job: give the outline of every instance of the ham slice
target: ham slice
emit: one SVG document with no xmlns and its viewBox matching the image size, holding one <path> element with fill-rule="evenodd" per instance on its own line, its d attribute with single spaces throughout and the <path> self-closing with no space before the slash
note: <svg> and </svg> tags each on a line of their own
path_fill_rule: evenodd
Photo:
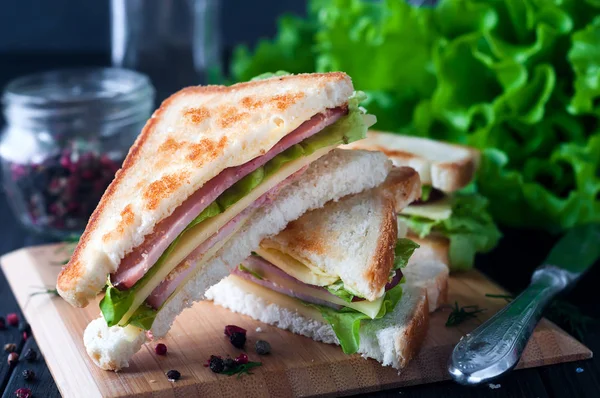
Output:
<svg viewBox="0 0 600 398">
<path fill-rule="evenodd" d="M 263 165 L 277 155 L 294 145 L 316 134 L 339 119 L 347 113 L 347 107 L 337 107 L 316 115 L 301 125 L 283 138 L 264 155 L 256 158 L 242 165 L 226 169 L 205 184 L 187 199 L 168 217 L 157 224 L 153 232 L 146 236 L 143 243 L 134 249 L 123 258 L 117 270 L 111 277 L 111 283 L 120 290 L 128 289 L 141 279 L 167 248 L 192 220 L 197 216 L 220 195 L 238 181 Z"/>
<path fill-rule="evenodd" d="M 224 225 L 220 230 L 205 241 L 187 256 L 167 277 L 167 278 L 158 285 L 147 299 L 146 303 L 156 309 L 160 308 L 163 304 L 183 281 L 193 272 L 205 253 L 213 247 L 218 242 L 229 237 L 237 228 L 238 224 L 259 207 L 272 202 L 282 188 L 294 181 L 305 172 L 308 166 L 305 166 L 265 193 L 255 201 L 247 208 Z"/>
</svg>

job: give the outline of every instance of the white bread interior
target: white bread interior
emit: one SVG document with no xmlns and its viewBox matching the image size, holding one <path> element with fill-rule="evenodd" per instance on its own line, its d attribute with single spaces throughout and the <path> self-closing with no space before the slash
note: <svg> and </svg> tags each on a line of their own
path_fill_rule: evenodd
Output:
<svg viewBox="0 0 600 398">
<path fill-rule="evenodd" d="M 326 73 L 279 77 L 229 86 L 202 86 L 186 88 L 168 98 L 148 121 L 92 216 L 68 265 L 59 276 L 57 289 L 61 296 L 72 305 L 80 307 L 87 305 L 105 285 L 107 274 L 115 272 L 122 258 L 135 247 L 141 244 L 157 223 L 171 214 L 185 199 L 226 168 L 241 165 L 265 153 L 282 138 L 314 115 L 327 109 L 345 105 L 353 92 L 352 82 L 345 73 Z"/>
<path fill-rule="evenodd" d="M 412 281 L 407 277 L 403 287 L 403 295 L 393 312 L 380 319 L 367 322 L 362 325 L 360 331 L 360 343 L 358 351 L 364 358 L 372 358 L 380 362 L 385 366 L 391 366 L 400 370 L 416 355 L 427 332 L 430 306 L 428 302 L 428 295 L 422 281 Z M 268 324 L 329 344 L 338 344 L 338 341 L 330 325 L 322 320 L 318 315 L 313 317 L 281 305 L 249 292 L 239 283 L 234 276 L 230 276 L 209 289 L 206 293 L 207 298 L 217 304 L 236 312 Z M 444 272 L 442 268 L 425 263 L 413 263 L 412 266 L 430 268 L 418 273 L 423 275 L 427 274 L 433 278 L 438 278 L 437 272 Z M 279 296 L 283 295 L 272 292 Z"/>
<path fill-rule="evenodd" d="M 380 187 L 346 197 L 337 202 L 328 204 L 322 208 L 308 212 L 298 219 L 288 224 L 282 232 L 261 242 L 260 246 L 265 249 L 274 249 L 322 271 L 329 275 L 340 276 L 345 287 L 372 301 L 382 296 L 394 261 L 393 249 L 398 235 L 396 228 L 397 222 L 396 209 L 405 207 L 419 196 L 421 192 L 418 174 L 411 168 L 395 168 Z"/>
<path fill-rule="evenodd" d="M 436 258 L 432 256 L 425 240 L 421 247 L 415 251 L 408 264 L 403 270 L 406 281 L 403 287 L 403 295 L 393 312 L 380 319 L 367 322 L 361 326 L 359 352 L 363 357 L 375 359 L 383 364 L 400 370 L 416 355 L 427 332 L 429 314 L 447 302 L 448 282 L 448 267 Z M 329 344 L 339 344 L 331 326 L 323 320 L 318 312 L 308 310 L 301 304 L 296 306 L 297 301 L 275 292 L 269 292 L 269 296 L 261 296 L 249 291 L 247 283 L 234 276 L 230 276 L 211 288 L 206 293 L 206 298 L 221 306 L 268 324 Z M 277 297 L 277 304 L 269 298 Z"/>
<path fill-rule="evenodd" d="M 175 293 L 158 313 L 152 327 L 152 332 L 155 337 L 160 337 L 167 333 L 178 314 L 184 309 L 202 298 L 207 289 L 228 275 L 231 268 L 235 267 L 251 254 L 264 238 L 277 234 L 291 221 L 298 218 L 306 211 L 324 206 L 330 200 L 336 201 L 345 196 L 357 193 L 377 186 L 383 183 L 392 168 L 391 162 L 380 152 L 354 151 L 336 149 L 313 163 L 299 179 L 283 189 L 274 201 L 259 208 L 247 222 L 203 268 L 197 272 Z M 138 351 L 145 339 L 132 337 L 123 333 L 118 326 L 108 328 L 101 317 L 89 325 L 84 335 L 84 342 L 87 352 L 97 365 L 104 369 L 117 370 L 127 366 L 132 354 Z M 137 334 L 144 336 L 143 331 L 137 329 Z"/>
<path fill-rule="evenodd" d="M 393 161 L 394 165 L 411 167 L 419 173 L 422 183 L 448 193 L 456 191 L 468 185 L 473 179 L 480 161 L 480 152 L 473 148 L 424 138 L 376 131 L 369 131 L 366 138 L 349 144 L 344 147 L 356 149 L 374 150 L 383 152 Z"/>
</svg>

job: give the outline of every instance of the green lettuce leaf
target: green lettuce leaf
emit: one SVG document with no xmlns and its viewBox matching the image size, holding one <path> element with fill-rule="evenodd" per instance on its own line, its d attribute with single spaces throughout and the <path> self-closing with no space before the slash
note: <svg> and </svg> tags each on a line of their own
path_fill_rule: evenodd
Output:
<svg viewBox="0 0 600 398">
<path fill-rule="evenodd" d="M 253 53 L 244 48 L 242 57 L 234 58 L 232 67 L 255 68 L 254 73 L 282 69 L 299 72 L 344 70 L 352 76 L 355 86 L 365 91 L 368 97 L 364 104 L 378 118 L 377 129 L 421 136 L 472 145 L 485 152 L 478 180 L 480 192 L 490 199 L 490 211 L 497 222 L 516 227 L 541 228 L 554 232 L 596 220 L 600 196 L 594 194 L 599 175 L 598 168 L 586 184 L 576 178 L 595 163 L 582 154 L 591 152 L 600 126 L 600 4 L 599 0 L 441 0 L 435 8 L 413 7 L 404 1 L 328 0 L 309 0 L 306 18 L 283 17 L 275 40 L 261 42 Z"/>
<path fill-rule="evenodd" d="M 407 265 L 410 258 L 416 249 L 420 247 L 418 244 L 409 239 L 405 238 L 401 238 L 397 240 L 395 248 L 395 256 L 393 270 L 397 270 L 403 268 Z"/>
<path fill-rule="evenodd" d="M 410 258 L 414 251 L 420 246 L 409 239 L 401 238 L 397 240 L 395 248 L 395 254 L 394 263 L 390 277 L 393 277 L 395 273 L 394 271 L 404 267 L 407 265 Z M 356 297 L 363 297 L 346 288 L 342 280 L 340 279 L 334 283 L 325 287 L 329 292 L 337 296 L 347 302 L 351 302 Z"/>
<path fill-rule="evenodd" d="M 141 305 L 134 313 L 130 319 L 129 324 L 133 325 L 145 330 L 150 330 L 155 318 L 158 312 L 146 304 Z"/>
<path fill-rule="evenodd" d="M 422 185 L 422 189 L 420 201 L 426 202 L 429 198 L 433 188 L 432 187 L 431 185 Z"/>
<path fill-rule="evenodd" d="M 104 318 L 106 321 L 108 326 L 116 326 L 122 317 L 129 309 L 133 301 L 134 297 L 127 292 L 118 290 L 111 284 L 109 279 L 105 294 L 99 305 Z"/>
<path fill-rule="evenodd" d="M 574 33 L 572 37 L 572 46 L 568 54 L 569 60 L 573 66 L 575 74 L 574 88 L 575 92 L 572 98 L 568 108 L 570 112 L 575 114 L 594 113 L 600 116 L 600 106 L 598 102 L 600 95 L 600 16 L 597 16 L 586 28 Z"/>
<path fill-rule="evenodd" d="M 329 292 L 335 295 L 343 300 L 347 302 L 351 302 L 356 295 L 346 289 L 342 280 L 339 280 L 334 283 L 325 287 Z"/>
<path fill-rule="evenodd" d="M 245 272 L 250 274 L 256 278 L 260 280 L 262 280 L 264 279 L 259 273 L 244 266 L 240 264 L 239 267 L 240 271 Z"/>
<path fill-rule="evenodd" d="M 487 210 L 488 202 L 486 198 L 478 194 L 466 194 L 458 193 L 453 197 L 452 208 L 452 214 L 449 218 L 442 220 L 432 220 L 421 217 L 413 216 L 408 217 L 402 216 L 410 229 L 422 238 L 432 233 L 444 236 L 450 240 L 449 253 L 450 267 L 452 271 L 466 270 L 473 267 L 475 254 L 487 252 L 497 245 L 501 235 Z"/>
<path fill-rule="evenodd" d="M 223 212 L 229 207 L 237 202 L 289 162 L 311 154 L 318 149 L 335 144 L 345 144 L 365 137 L 367 129 L 363 117 L 363 112 L 358 106 L 365 97 L 364 93 L 356 92 L 349 100 L 349 113 L 317 134 L 291 147 L 276 156 L 264 165 L 237 182 L 225 191 L 185 228 L 183 232 L 172 242 L 158 260 L 134 286 L 125 291 L 120 291 L 113 286 L 109 284 L 104 297 L 100 302 L 100 309 L 109 326 L 117 325 L 130 309 L 136 293 L 154 277 L 166 259 L 174 250 L 183 234 L 202 222 Z M 143 315 L 144 322 L 138 321 L 138 325 L 151 323 L 147 310 Z"/>
<path fill-rule="evenodd" d="M 362 322 L 369 322 L 371 319 L 366 315 L 352 309 L 345 307 L 338 311 L 329 307 L 303 302 L 307 306 L 315 308 L 320 312 L 323 317 L 332 327 L 339 341 L 344 353 L 349 354 L 356 353 L 359 347 L 360 341 L 360 337 L 359 333 Z M 395 287 L 386 292 L 382 306 L 375 319 L 380 319 L 393 310 L 400 300 L 402 295 L 402 282 Z"/>
</svg>

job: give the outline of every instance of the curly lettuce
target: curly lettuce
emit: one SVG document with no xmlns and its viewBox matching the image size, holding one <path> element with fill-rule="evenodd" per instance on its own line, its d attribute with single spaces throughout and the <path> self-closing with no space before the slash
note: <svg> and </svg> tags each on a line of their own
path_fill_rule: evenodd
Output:
<svg viewBox="0 0 600 398">
<path fill-rule="evenodd" d="M 451 271 L 463 271 L 473 267 L 476 253 L 484 253 L 494 248 L 502 235 L 487 212 L 488 200 L 479 194 L 456 194 L 452 200 L 452 214 L 449 218 L 441 220 L 433 220 L 417 216 L 401 216 L 405 221 L 411 230 L 422 238 L 432 233 L 446 237 L 449 241 L 449 259 Z"/>
<path fill-rule="evenodd" d="M 329 307 L 303 302 L 307 306 L 315 308 L 319 311 L 325 320 L 331 325 L 344 353 L 349 354 L 357 353 L 360 343 L 360 328 L 362 322 L 369 322 L 372 318 L 362 313 L 344 306 L 341 310 L 335 310 Z M 380 319 L 392 312 L 402 297 L 402 290 L 403 280 L 397 286 L 387 291 L 381 308 L 375 319 Z"/>
<path fill-rule="evenodd" d="M 395 253 L 394 262 L 390 278 L 391 278 L 395 275 L 395 271 L 406 266 L 410 258 L 419 245 L 411 240 L 406 238 L 401 238 L 397 240 L 395 247 Z M 325 287 L 329 292 L 337 296 L 347 302 L 351 302 L 356 297 L 362 297 L 346 288 L 342 280 L 339 280 L 334 283 Z"/>
<path fill-rule="evenodd" d="M 441 0 L 435 8 L 416 8 L 404 1 L 384 0 L 377 2 L 362 0 L 310 0 L 306 18 L 283 17 L 276 39 L 262 41 L 253 54 L 245 48 L 236 52 L 233 60 L 234 78 L 243 80 L 251 75 L 269 70 L 288 69 L 295 72 L 344 70 L 351 75 L 355 84 L 368 94 L 364 104 L 379 120 L 376 128 L 472 145 L 484 151 L 478 182 L 480 192 L 490 198 L 490 210 L 496 221 L 511 226 L 537 228 L 558 232 L 579 224 L 600 221 L 598 186 L 600 182 L 600 167 L 593 157 L 600 127 L 600 1 L 594 0 Z"/>
</svg>

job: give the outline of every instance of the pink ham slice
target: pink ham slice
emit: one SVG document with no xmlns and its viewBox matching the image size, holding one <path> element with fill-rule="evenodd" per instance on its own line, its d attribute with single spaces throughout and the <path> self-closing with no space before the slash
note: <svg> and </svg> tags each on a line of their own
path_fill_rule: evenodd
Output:
<svg viewBox="0 0 600 398">
<path fill-rule="evenodd" d="M 152 233 L 146 236 L 144 242 L 123 258 L 116 272 L 111 277 L 111 281 L 118 289 L 123 290 L 130 288 L 140 279 L 157 260 L 178 235 L 184 230 L 186 226 L 220 195 L 238 181 L 264 164 L 280 153 L 309 137 L 314 135 L 335 122 L 347 113 L 347 107 L 337 107 L 316 115 L 302 124 L 292 132 L 284 137 L 264 155 L 256 158 L 242 165 L 226 169 L 209 181 L 181 204 L 172 214 L 157 225 Z"/>
<path fill-rule="evenodd" d="M 218 242 L 230 236 L 238 224 L 245 216 L 254 211 L 259 207 L 272 202 L 282 188 L 291 183 L 304 173 L 308 166 L 305 166 L 268 191 L 256 200 L 247 208 L 228 222 L 217 232 L 199 246 L 184 259 L 153 291 L 146 301 L 147 304 L 156 309 L 160 308 L 163 304 L 183 281 L 194 271 L 199 261 L 203 258 L 204 254 L 214 246 Z"/>
</svg>

